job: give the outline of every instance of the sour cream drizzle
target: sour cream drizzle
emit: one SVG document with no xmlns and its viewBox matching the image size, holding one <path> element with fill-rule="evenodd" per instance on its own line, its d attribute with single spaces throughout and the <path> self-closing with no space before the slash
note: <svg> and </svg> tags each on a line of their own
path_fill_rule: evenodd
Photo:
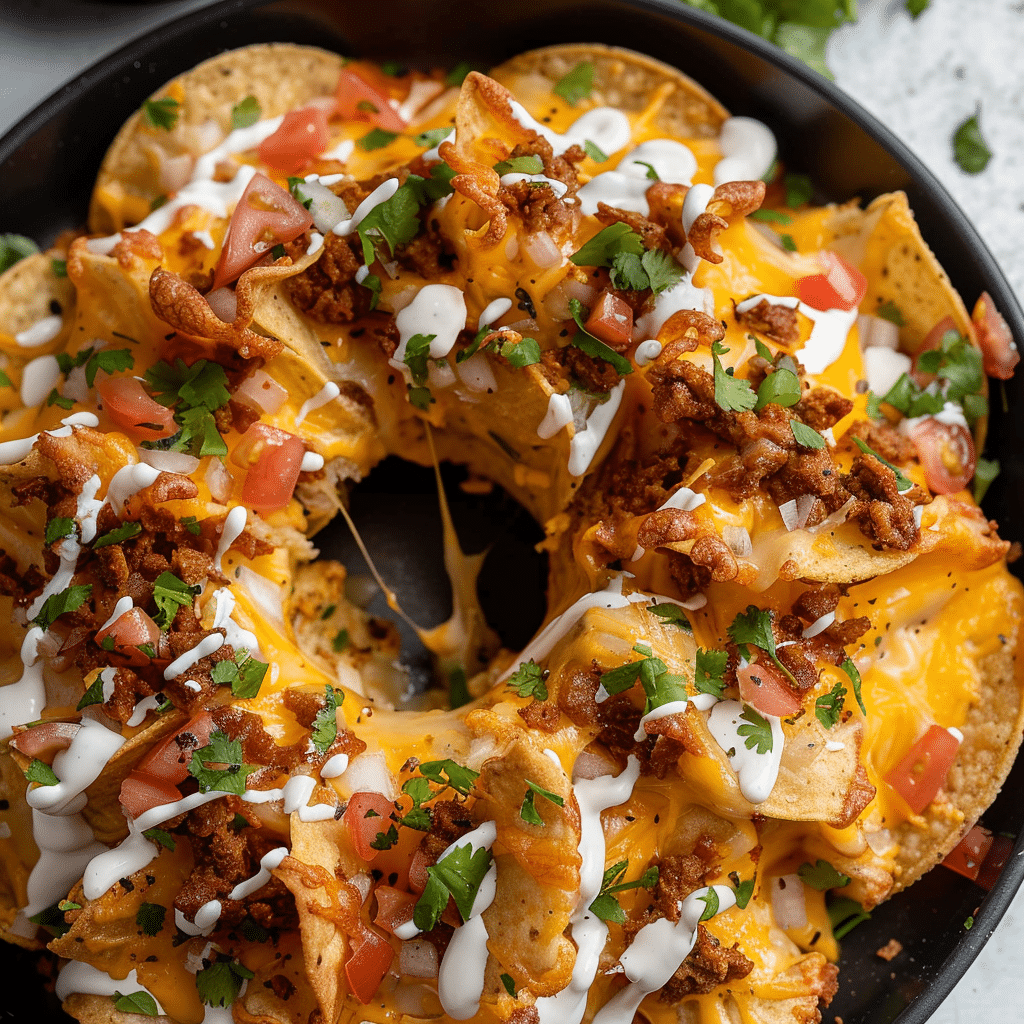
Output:
<svg viewBox="0 0 1024 1024">
<path fill-rule="evenodd" d="M 587 418 L 584 429 L 576 432 L 571 441 L 568 465 L 569 473 L 573 476 L 581 476 L 586 473 L 598 451 L 620 405 L 626 384 L 623 378 L 611 391 L 607 400 L 596 406 Z"/>
<path fill-rule="evenodd" d="M 745 706 L 738 700 L 727 700 L 715 703 L 708 720 L 708 727 L 719 746 L 725 751 L 733 769 L 737 774 L 741 793 L 750 803 L 759 804 L 768 799 L 777 779 L 784 746 L 784 735 L 779 717 L 764 714 L 771 730 L 772 748 L 764 754 L 759 754 L 757 746 L 748 749 L 745 741 L 747 737 L 741 736 L 737 730 L 747 724 L 740 718 Z"/>
<path fill-rule="evenodd" d="M 335 382 L 327 382 L 318 393 L 305 401 L 301 407 L 294 423 L 295 428 L 298 428 L 308 415 L 315 410 L 330 403 L 340 395 L 340 388 Z"/>
</svg>

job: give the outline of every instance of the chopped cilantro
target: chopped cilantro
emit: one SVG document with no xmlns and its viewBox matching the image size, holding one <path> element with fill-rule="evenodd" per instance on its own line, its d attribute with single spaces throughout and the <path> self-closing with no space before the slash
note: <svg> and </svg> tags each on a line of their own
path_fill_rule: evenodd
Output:
<svg viewBox="0 0 1024 1024">
<path fill-rule="evenodd" d="M 195 536 L 199 536 L 201 532 L 201 527 L 196 516 L 185 516 L 180 521 L 181 525 L 191 534 Z"/>
<path fill-rule="evenodd" d="M 930 5 L 930 0 L 905 0 L 905 8 L 915 21 Z"/>
<path fill-rule="evenodd" d="M 815 715 L 824 728 L 831 729 L 836 725 L 843 710 L 847 691 L 843 685 L 837 682 L 829 692 L 817 698 L 815 704 Z"/>
<path fill-rule="evenodd" d="M 337 632 L 332 640 L 331 646 L 336 653 L 340 653 L 344 651 L 348 648 L 350 641 L 349 633 L 347 629 L 343 628 Z"/>
<path fill-rule="evenodd" d="M 747 335 L 748 340 L 753 340 L 755 344 L 755 349 L 758 356 L 769 362 L 773 362 L 773 356 L 771 350 L 758 338 L 751 334 Z"/>
<path fill-rule="evenodd" d="M 38 253 L 39 249 L 35 242 L 24 236 L 13 234 L 0 234 L 0 273 L 4 272 L 21 260 L 31 255 Z"/>
<path fill-rule="evenodd" d="M 343 701 L 345 693 L 336 689 L 330 684 L 325 685 L 325 704 L 317 713 L 312 724 L 312 741 L 318 752 L 323 753 L 333 744 L 337 736 L 337 707 L 340 702 L 338 698 L 339 692 Z"/>
<path fill-rule="evenodd" d="M 749 724 L 738 726 L 737 733 L 740 737 L 745 737 L 744 741 L 747 748 L 752 749 L 757 748 L 757 752 L 760 756 L 773 751 L 773 739 L 771 727 L 767 720 L 753 708 L 749 705 L 744 704 L 744 708 L 739 717 Z"/>
<path fill-rule="evenodd" d="M 459 61 L 445 77 L 445 84 L 450 87 L 456 87 L 461 85 L 466 77 L 473 69 L 472 65 L 466 61 Z"/>
<path fill-rule="evenodd" d="M 683 609 L 675 604 L 667 602 L 665 604 L 648 606 L 647 611 L 662 620 L 663 625 L 671 625 L 692 633 L 692 627 Z"/>
<path fill-rule="evenodd" d="M 69 410 L 73 408 L 75 403 L 73 399 L 67 396 L 61 395 L 56 388 L 53 388 L 47 397 L 45 406 L 50 407 L 56 405 L 65 410 Z"/>
<path fill-rule="evenodd" d="M 585 140 L 583 148 L 587 156 L 597 163 L 604 163 L 608 161 L 609 157 L 603 150 L 590 140 Z"/>
<path fill-rule="evenodd" d="M 171 131 L 178 121 L 180 102 L 170 97 L 165 97 L 157 100 L 148 99 L 143 102 L 142 109 L 143 121 L 150 127 L 167 131 Z"/>
<path fill-rule="evenodd" d="M 32 621 L 36 625 L 47 631 L 54 621 L 62 615 L 77 610 L 88 600 L 92 592 L 92 584 L 73 585 L 60 592 L 47 597 L 39 612 Z"/>
<path fill-rule="evenodd" d="M 196 986 L 201 1000 L 208 1005 L 225 1007 L 231 1005 L 240 993 L 243 982 L 254 977 L 254 973 L 235 960 L 219 959 L 196 973 Z"/>
<path fill-rule="evenodd" d="M 241 795 L 245 790 L 245 782 L 248 776 L 260 766 L 245 764 L 240 741 L 230 739 L 224 731 L 216 730 L 210 736 L 209 744 L 193 752 L 188 772 L 197 780 L 201 794 L 216 791 Z"/>
<path fill-rule="evenodd" d="M 382 73 L 392 77 L 400 77 L 408 72 L 404 64 L 394 60 L 388 60 L 380 63 L 380 69 Z"/>
<path fill-rule="evenodd" d="M 78 703 L 76 710 L 80 711 L 91 705 L 103 703 L 103 681 L 98 673 L 92 684 L 86 690 L 84 694 Z"/>
<path fill-rule="evenodd" d="M 645 175 L 646 180 L 660 181 L 661 180 L 659 175 L 653 164 L 643 161 L 634 160 L 633 162 L 639 165 L 647 168 Z"/>
<path fill-rule="evenodd" d="M 149 992 L 142 990 L 129 994 L 123 994 L 115 990 L 114 994 L 110 997 L 114 1004 L 114 1008 L 121 1013 L 142 1015 L 152 1017 L 158 1016 L 158 1006 L 155 999 Z"/>
<path fill-rule="evenodd" d="M 782 225 L 788 225 L 792 223 L 792 216 L 784 212 L 767 209 L 758 209 L 747 215 L 752 220 L 768 223 L 774 223 Z"/>
<path fill-rule="evenodd" d="M 375 127 L 364 136 L 357 140 L 357 145 L 365 151 L 372 151 L 386 147 L 397 138 L 399 133 L 394 132 Z"/>
<path fill-rule="evenodd" d="M 164 571 L 154 582 L 153 599 L 157 609 L 154 621 L 161 630 L 165 630 L 171 625 L 179 608 L 192 605 L 194 596 L 200 592 L 199 586 L 189 586 L 169 571 Z"/>
<path fill-rule="evenodd" d="M 427 868 L 429 879 L 423 892 L 414 909 L 414 922 L 421 931 L 430 931 L 435 927 L 448 902 L 449 896 L 454 900 L 464 921 L 470 918 L 476 896 L 483 879 L 490 867 L 492 858 L 489 850 L 482 848 L 473 850 L 472 844 L 467 842 L 464 846 L 457 846 L 436 864 Z"/>
<path fill-rule="evenodd" d="M 25 771 L 25 777 L 27 781 L 36 783 L 39 785 L 48 787 L 58 785 L 60 781 L 50 765 L 38 759 L 33 759 L 30 763 Z"/>
<path fill-rule="evenodd" d="M 113 544 L 117 544 L 134 537 L 141 533 L 142 527 L 140 523 L 133 521 L 128 521 L 96 539 L 93 545 L 93 550 Z"/>
<path fill-rule="evenodd" d="M 610 696 L 630 688 L 639 678 L 646 696 L 645 713 L 668 703 L 687 700 L 686 684 L 682 677 L 668 672 L 667 667 L 661 659 L 653 656 L 650 647 L 637 643 L 632 649 L 643 656 L 641 660 L 627 663 L 601 675 L 601 685 Z"/>
<path fill-rule="evenodd" d="M 789 423 L 795 440 L 800 446 L 812 449 L 823 449 L 826 443 L 825 439 L 820 433 L 798 419 L 792 418 Z"/>
<path fill-rule="evenodd" d="M 898 327 L 905 327 L 905 320 L 901 311 L 897 305 L 891 300 L 889 300 L 879 306 L 875 311 L 875 315 L 892 323 Z"/>
<path fill-rule="evenodd" d="M 853 439 L 862 452 L 872 456 L 885 466 L 889 468 L 895 474 L 898 491 L 902 492 L 910 489 L 913 485 L 912 481 L 907 478 L 896 466 L 884 459 L 868 445 L 858 437 L 854 437 Z"/>
<path fill-rule="evenodd" d="M 973 493 L 975 501 L 980 505 L 991 484 L 1000 473 L 1000 464 L 998 460 L 990 460 L 979 456 L 975 470 Z"/>
<path fill-rule="evenodd" d="M 55 259 L 51 259 L 51 271 L 54 277 L 62 279 L 67 277 L 67 267 L 66 260 Z"/>
<path fill-rule="evenodd" d="M 724 369 L 718 356 L 730 351 L 717 341 L 712 346 L 714 373 L 715 402 L 724 411 L 747 411 L 753 409 L 757 402 L 757 397 L 748 380 L 734 378 L 732 368 Z"/>
<path fill-rule="evenodd" d="M 234 660 L 223 659 L 215 664 L 211 671 L 212 681 L 219 685 L 230 684 L 233 696 L 240 699 L 251 699 L 257 696 L 269 665 L 250 656 L 247 650 L 242 649 L 235 652 Z"/>
<path fill-rule="evenodd" d="M 357 229 L 363 248 L 364 263 L 369 267 L 375 258 L 374 243 L 380 240 L 386 244 L 392 256 L 396 247 L 412 240 L 419 231 L 420 225 L 418 214 L 422 204 L 417 187 L 426 180 L 416 175 L 410 175 L 391 198 L 373 208 L 362 220 Z"/>
<path fill-rule="evenodd" d="M 269 939 L 270 935 L 266 928 L 260 925 L 250 917 L 247 916 L 242 922 L 240 929 L 242 936 L 246 941 L 253 942 L 264 943 Z"/>
<path fill-rule="evenodd" d="M 232 107 L 231 115 L 232 129 L 240 129 L 250 127 L 260 120 L 262 113 L 261 107 L 254 95 L 248 95 Z"/>
<path fill-rule="evenodd" d="M 570 343 L 592 357 L 601 359 L 611 364 L 617 373 L 622 376 L 632 373 L 633 367 L 629 360 L 624 358 L 604 343 L 587 332 L 584 325 L 585 317 L 590 314 L 577 299 L 569 299 L 569 306 L 570 310 L 579 330 Z"/>
<path fill-rule="evenodd" d="M 779 235 L 779 240 L 784 250 L 790 252 L 797 252 L 798 250 L 797 244 L 791 235 L 787 233 L 783 233 Z"/>
<path fill-rule="evenodd" d="M 570 256 L 570 261 L 579 266 L 611 267 L 616 255 L 620 253 L 629 253 L 640 257 L 644 252 L 641 236 L 623 222 L 616 222 L 600 231 Z"/>
<path fill-rule="evenodd" d="M 173 837 L 167 832 L 158 828 L 151 828 L 142 833 L 148 839 L 167 849 L 171 852 L 174 852 L 176 848 L 176 843 Z"/>
<path fill-rule="evenodd" d="M 357 102 L 356 109 L 360 111 L 375 114 L 380 112 L 379 108 L 369 100 L 364 99 Z"/>
<path fill-rule="evenodd" d="M 582 100 L 590 96 L 593 88 L 594 66 L 592 62 L 585 61 L 579 63 L 565 75 L 559 81 L 553 88 L 553 92 L 562 98 L 571 106 L 575 106 Z"/>
<path fill-rule="evenodd" d="M 790 407 L 798 403 L 801 397 L 801 387 L 799 377 L 788 369 L 779 368 L 765 377 L 758 389 L 754 411 L 758 411 L 766 405 L 771 403 L 784 407 Z"/>
<path fill-rule="evenodd" d="M 449 125 L 423 131 L 412 138 L 415 146 L 429 149 L 435 147 L 442 141 L 448 137 L 454 130 L 454 126 Z"/>
<path fill-rule="evenodd" d="M 422 776 L 432 782 L 445 788 L 450 787 L 463 796 L 468 796 L 480 773 L 468 768 L 451 759 L 444 759 L 428 762 L 424 762 L 419 765 L 419 771 Z"/>
<path fill-rule="evenodd" d="M 537 825 L 544 826 L 545 822 L 537 810 L 535 804 L 535 796 L 540 796 L 560 807 L 564 806 L 564 799 L 556 794 L 550 792 L 529 780 L 524 779 L 528 788 L 520 810 L 520 817 L 529 823 Z"/>
<path fill-rule="evenodd" d="M 78 903 L 67 900 L 62 900 L 57 905 L 57 909 L 62 913 L 74 910 L 82 909 L 82 905 Z"/>
<path fill-rule="evenodd" d="M 972 914 L 965 919 L 964 924 L 964 929 L 970 931 L 974 924 L 974 918 Z"/>
<path fill-rule="evenodd" d="M 820 891 L 843 887 L 849 884 L 850 877 L 837 871 L 831 863 L 822 859 L 817 859 L 814 865 L 806 862 L 798 868 L 797 873 L 805 885 Z"/>
<path fill-rule="evenodd" d="M 45 530 L 44 541 L 48 546 L 58 540 L 70 535 L 74 532 L 75 520 L 67 517 L 55 517 L 48 522 Z"/>
<path fill-rule="evenodd" d="M 517 994 L 514 980 L 510 975 L 503 973 L 499 976 L 503 986 L 508 994 L 513 998 L 517 998 Z"/>
<path fill-rule="evenodd" d="M 428 362 L 431 342 L 435 339 L 436 335 L 430 335 L 416 334 L 408 341 L 403 359 L 411 372 L 413 380 L 418 386 L 426 383 L 428 372 Z"/>
<path fill-rule="evenodd" d="M 792 209 L 802 206 L 810 201 L 813 195 L 813 186 L 808 176 L 800 174 L 786 174 L 784 178 L 784 185 L 786 193 L 786 205 Z"/>
<path fill-rule="evenodd" d="M 525 155 L 518 157 L 514 157 L 498 163 L 494 167 L 495 172 L 500 176 L 509 173 L 541 174 L 544 168 L 541 158 L 535 155 Z"/>
<path fill-rule="evenodd" d="M 728 661 L 728 653 L 723 650 L 706 650 L 699 647 L 696 652 L 694 684 L 698 693 L 708 694 L 720 698 L 723 696 L 724 676 Z"/>
<path fill-rule="evenodd" d="M 630 882 L 618 882 L 628 868 L 628 859 L 612 865 L 604 872 L 601 889 L 589 908 L 602 921 L 621 924 L 625 922 L 626 916 L 615 895 L 619 892 L 640 888 L 651 889 L 658 883 L 659 869 L 655 866 L 649 867 L 640 878 Z"/>
<path fill-rule="evenodd" d="M 771 615 L 769 611 L 760 609 L 755 605 L 749 605 L 745 611 L 737 615 L 727 631 L 736 644 L 752 644 L 767 652 L 774 660 L 776 656 L 776 644 L 773 633 Z"/>
<path fill-rule="evenodd" d="M 719 911 L 720 901 L 717 892 L 714 887 L 708 887 L 703 895 L 697 897 L 697 899 L 705 904 L 705 908 L 699 919 L 701 922 L 712 919 Z"/>
<path fill-rule="evenodd" d="M 981 133 L 979 120 L 980 116 L 980 106 L 976 112 L 961 123 L 956 130 L 952 138 L 953 154 L 956 161 L 962 170 L 969 174 L 978 174 L 986 168 L 992 156 Z"/>
<path fill-rule="evenodd" d="M 400 824 L 421 831 L 429 831 L 432 823 L 432 811 L 422 805 L 436 796 L 429 779 L 417 776 L 409 779 L 402 785 L 402 792 L 410 797 L 412 801 L 412 808 L 400 820 Z"/>
<path fill-rule="evenodd" d="M 144 902 L 138 908 L 135 920 L 137 925 L 146 936 L 155 936 L 163 927 L 166 914 L 166 908 L 159 904 Z"/>
<path fill-rule="evenodd" d="M 397 843 L 399 838 L 396 826 L 392 823 L 386 832 L 378 832 L 375 838 L 369 842 L 372 849 L 380 851 L 385 851 L 390 849 Z"/>
<path fill-rule="evenodd" d="M 468 688 L 468 683 L 465 670 L 461 665 L 456 665 L 449 671 L 448 676 L 449 704 L 452 709 L 457 708 L 469 703 L 472 698 Z"/>
<path fill-rule="evenodd" d="M 525 337 L 518 343 L 510 341 L 504 342 L 498 350 L 499 354 L 507 360 L 513 368 L 521 368 L 539 363 L 541 358 L 540 344 L 534 339 Z"/>
<path fill-rule="evenodd" d="M 69 931 L 71 927 L 65 922 L 64 914 L 57 905 L 52 905 L 29 917 L 31 922 L 42 927 L 56 937 L 61 937 Z"/>
<path fill-rule="evenodd" d="M 225 372 L 219 364 L 203 359 L 198 360 L 189 367 L 179 357 L 172 365 L 163 360 L 146 370 L 145 377 L 156 401 L 167 407 L 175 406 L 175 420 L 182 429 L 176 440 L 171 444 L 171 450 L 184 451 L 197 457 L 211 455 L 222 456 L 227 454 L 227 447 L 217 428 L 212 413 L 230 401 Z"/>
<path fill-rule="evenodd" d="M 755 882 L 755 876 L 748 879 L 744 880 L 737 885 L 735 889 L 736 906 L 742 909 L 746 908 L 753 893 Z"/>
<path fill-rule="evenodd" d="M 407 396 L 410 403 L 414 407 L 422 411 L 428 411 L 430 404 L 436 401 L 427 387 L 421 386 L 417 387 L 409 386 L 407 390 Z"/>
<path fill-rule="evenodd" d="M 547 672 L 532 660 L 520 665 L 507 682 L 508 687 L 515 690 L 519 696 L 523 698 L 532 697 L 537 700 L 542 701 L 547 700 L 549 695 L 545 683 Z"/>
<path fill-rule="evenodd" d="M 847 657 L 840 667 L 846 674 L 850 680 L 854 695 L 862 713 L 867 716 L 867 712 L 862 697 L 862 681 L 859 671 L 853 661 Z"/>
</svg>

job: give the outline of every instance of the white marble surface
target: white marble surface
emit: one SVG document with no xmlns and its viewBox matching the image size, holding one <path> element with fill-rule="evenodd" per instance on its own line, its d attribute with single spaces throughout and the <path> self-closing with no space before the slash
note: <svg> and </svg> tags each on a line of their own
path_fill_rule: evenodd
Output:
<svg viewBox="0 0 1024 1024">
<path fill-rule="evenodd" d="M 828 58 L 839 85 L 895 131 L 945 184 L 977 226 L 1017 293 L 1024 296 L 1024 79 L 1024 4 L 1013 0 L 935 0 L 915 22 L 906 14 L 902 0 L 861 0 L 859 21 L 834 33 Z M 70 4 L 63 0 L 9 0 L 0 3 L 0 135 L 41 99 L 89 65 L 143 31 L 178 14 L 206 6 L 210 0 L 196 0 L 138 5 L 91 3 Z M 1024 971 L 1024 891 L 1016 899 L 975 964 L 932 1018 L 933 1024 L 973 1024 L 974 1020 L 1003 1024 L 1024 1021 L 1020 987 Z M 994 156 L 981 176 L 966 175 L 952 159 L 952 131 L 980 105 L 982 131 Z"/>
</svg>

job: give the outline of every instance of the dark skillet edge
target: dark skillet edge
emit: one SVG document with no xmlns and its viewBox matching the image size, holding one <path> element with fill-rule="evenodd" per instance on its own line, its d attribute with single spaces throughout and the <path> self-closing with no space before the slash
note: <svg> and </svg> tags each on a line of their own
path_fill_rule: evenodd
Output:
<svg viewBox="0 0 1024 1024">
<path fill-rule="evenodd" d="M 1024 315 L 1004 275 L 970 221 L 942 185 L 901 140 L 838 87 L 780 49 L 757 36 L 703 12 L 665 0 L 614 0 L 613 7 L 636 10 L 687 25 L 730 46 L 738 46 L 797 81 L 803 88 L 822 98 L 901 166 L 919 194 L 925 196 L 931 217 L 944 237 L 959 239 L 960 249 L 954 281 L 970 276 L 989 291 L 1019 342 L 1024 341 Z M 240 15 L 252 8 L 269 5 L 270 0 L 227 0 L 174 18 L 140 36 L 100 60 L 53 93 L 22 118 L 0 140 L 0 165 L 4 164 L 37 134 L 97 85 L 110 83 L 119 74 L 135 75 L 134 63 L 200 26 Z M 994 889 L 979 902 L 973 928 L 960 937 L 954 948 L 934 969 L 933 979 L 910 995 L 904 1009 L 893 1007 L 872 1020 L 895 1020 L 902 1024 L 922 1024 L 938 1007 L 973 962 L 1005 912 L 1024 877 L 1024 829 Z M 1019 534 L 1024 465 L 1019 459 L 1004 468 L 1004 475 L 996 484 L 986 506 L 994 505 Z M 307 7 L 278 3 L 277 12 L 313 21 Z M 1020 430 L 993 402 L 993 426 Z M 997 804 L 1006 808 L 1015 780 L 1009 779 Z M 139 101 L 152 90 L 133 82 L 126 92 L 138 94 Z M 965 882 L 965 906 L 982 890 Z M 1024 381 L 1011 382 L 1014 400 L 1020 400 Z M 1012 774 L 1021 777 L 1024 767 L 1020 761 Z M 913 204 L 916 213 L 920 207 L 919 197 Z M 971 303 L 976 296 L 962 292 Z M 952 266 L 948 254 L 942 262 Z M 323 39 L 330 46 L 337 40 Z"/>
</svg>

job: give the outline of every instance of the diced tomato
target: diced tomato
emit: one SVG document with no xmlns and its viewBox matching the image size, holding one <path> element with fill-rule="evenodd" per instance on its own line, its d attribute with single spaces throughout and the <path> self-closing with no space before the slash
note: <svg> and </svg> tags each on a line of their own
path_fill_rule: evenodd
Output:
<svg viewBox="0 0 1024 1024">
<path fill-rule="evenodd" d="M 609 291 L 604 291 L 595 304 L 584 326 L 588 332 L 614 349 L 621 350 L 627 347 L 631 340 L 633 325 L 633 310 L 626 302 Z"/>
<path fill-rule="evenodd" d="M 257 262 L 275 245 L 294 240 L 312 225 L 313 219 L 308 210 L 285 190 L 260 173 L 255 173 L 238 202 L 230 220 L 223 248 L 215 273 L 213 289 L 229 284 Z"/>
<path fill-rule="evenodd" d="M 413 856 L 409 869 L 409 885 L 414 893 L 422 894 L 429 879 L 429 875 L 427 869 L 431 862 L 427 854 L 418 849 Z"/>
<path fill-rule="evenodd" d="M 822 310 L 835 309 L 850 310 L 859 305 L 867 290 L 867 280 L 861 272 L 835 252 L 824 250 L 819 255 L 819 261 L 825 269 L 825 273 L 806 276 L 796 281 L 798 298 L 812 308 Z"/>
<path fill-rule="evenodd" d="M 353 951 L 345 965 L 345 974 L 351 991 L 362 1004 L 368 1004 L 373 998 L 380 984 L 391 965 L 394 958 L 394 950 L 385 938 L 366 928 L 360 937 L 353 938 Z"/>
<path fill-rule="evenodd" d="M 50 763 L 57 752 L 68 748 L 82 726 L 76 723 L 52 721 L 42 723 L 18 733 L 9 740 L 9 745 L 26 756 L 34 758 Z"/>
<path fill-rule="evenodd" d="M 737 673 L 741 698 L 755 708 L 761 713 L 781 717 L 794 714 L 800 710 L 801 702 L 788 685 L 784 677 L 772 666 L 762 663 L 753 663 L 739 669 Z"/>
<path fill-rule="evenodd" d="M 372 861 L 379 852 L 370 845 L 380 833 L 386 833 L 392 823 L 390 816 L 395 810 L 394 803 L 379 793 L 361 792 L 353 795 L 349 801 L 343 819 L 350 831 L 357 856 L 367 862 Z"/>
<path fill-rule="evenodd" d="M 134 439 L 152 440 L 171 436 L 179 430 L 173 419 L 173 411 L 157 402 L 147 394 L 139 380 L 133 377 L 111 377 L 97 384 L 97 389 L 102 399 L 105 411 L 111 420 Z"/>
<path fill-rule="evenodd" d="M 368 122 L 388 131 L 401 132 L 406 128 L 406 122 L 390 103 L 387 94 L 347 66 L 341 70 L 336 91 L 337 113 L 342 119 Z"/>
<path fill-rule="evenodd" d="M 948 773 L 956 758 L 960 743 L 949 731 L 938 725 L 932 725 L 920 739 L 913 745 L 905 756 L 886 776 L 886 781 L 906 802 L 915 814 L 920 814 L 934 798 L 944 783 Z"/>
<path fill-rule="evenodd" d="M 968 485 L 974 474 L 977 460 L 973 439 L 969 431 L 961 424 L 946 424 L 933 417 L 928 417 L 913 427 L 911 435 L 924 471 L 927 485 L 932 492 L 938 494 L 949 494 L 958 492 Z"/>
<path fill-rule="evenodd" d="M 937 322 L 927 334 L 917 351 L 911 375 L 915 382 L 922 388 L 926 387 L 937 378 L 935 374 L 926 372 L 918 368 L 917 364 L 922 354 L 939 348 L 945 334 L 951 331 L 958 332 L 955 322 L 951 316 L 946 316 Z"/>
<path fill-rule="evenodd" d="M 992 846 L 993 836 L 988 830 L 980 826 L 975 825 L 954 849 L 943 860 L 942 864 L 972 880 L 976 880 L 983 862 Z"/>
<path fill-rule="evenodd" d="M 983 292 L 976 304 L 972 313 L 972 318 L 983 357 L 983 367 L 987 375 L 1004 380 L 1010 379 L 1021 357 L 1006 321 L 996 308 L 988 292 Z"/>
<path fill-rule="evenodd" d="M 998 880 L 1003 868 L 1010 858 L 1013 851 L 1013 840 L 1007 836 L 995 835 L 990 849 L 981 866 L 976 880 L 978 884 L 989 892 Z"/>
<path fill-rule="evenodd" d="M 127 813 L 136 818 L 146 811 L 154 807 L 179 801 L 182 795 L 177 787 L 169 781 L 135 769 L 122 782 L 119 795 L 119 801 Z"/>
<path fill-rule="evenodd" d="M 374 923 L 389 932 L 394 934 L 396 928 L 412 919 L 418 896 L 389 886 L 381 885 L 374 890 L 378 906 L 377 912 L 374 918 Z"/>
<path fill-rule="evenodd" d="M 274 170 L 287 174 L 294 174 L 326 149 L 330 141 L 330 134 L 325 112 L 317 107 L 304 107 L 286 114 L 278 129 L 258 146 L 257 151 L 260 160 Z"/>
<path fill-rule="evenodd" d="M 107 627 L 96 634 L 95 642 L 102 647 L 109 637 L 113 642 L 112 651 L 127 658 L 130 665 L 144 665 L 149 663 L 151 657 L 138 649 L 144 645 L 150 645 L 155 652 L 161 633 L 159 628 L 148 614 L 140 608 L 134 607 L 123 614 Z"/>
<path fill-rule="evenodd" d="M 258 421 L 249 427 L 232 453 L 231 458 L 234 463 L 247 469 L 241 497 L 242 503 L 259 512 L 271 512 L 285 507 L 291 499 L 301 470 L 301 465 L 306 449 L 302 440 L 294 435 Z"/>
</svg>

